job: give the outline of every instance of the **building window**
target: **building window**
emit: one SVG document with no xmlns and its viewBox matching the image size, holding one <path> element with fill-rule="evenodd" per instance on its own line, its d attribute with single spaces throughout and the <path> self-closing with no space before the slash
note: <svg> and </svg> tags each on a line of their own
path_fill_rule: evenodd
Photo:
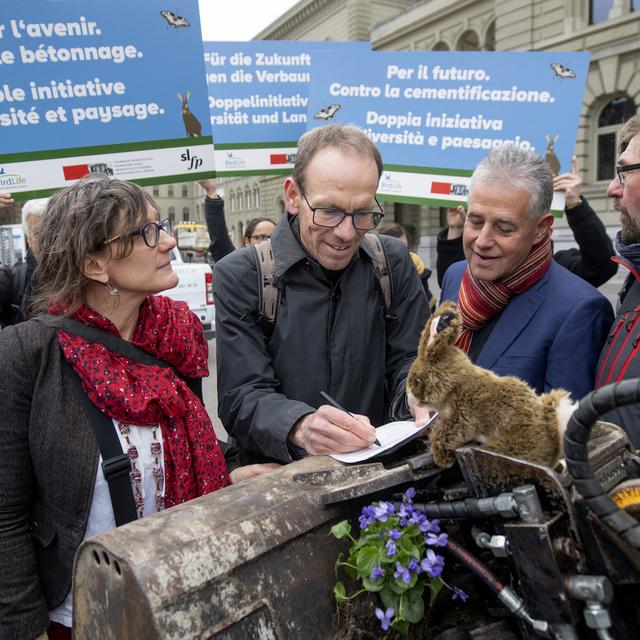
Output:
<svg viewBox="0 0 640 640">
<path fill-rule="evenodd" d="M 589 24 L 597 24 L 608 20 L 609 13 L 613 6 L 614 0 L 590 0 L 590 11 Z"/>
<path fill-rule="evenodd" d="M 173 207 L 169 207 L 168 210 L 168 215 L 169 219 L 173 222 L 175 222 L 175 208 Z"/>
<path fill-rule="evenodd" d="M 640 11 L 640 0 L 632 0 L 631 7 L 631 12 Z"/>
<path fill-rule="evenodd" d="M 152 192 L 154 197 L 159 197 L 160 193 L 160 190 L 158 186 L 154 186 Z"/>
<path fill-rule="evenodd" d="M 434 45 L 432 50 L 435 51 L 449 51 L 449 46 L 446 42 L 442 41 L 439 41 Z"/>
<path fill-rule="evenodd" d="M 248 186 L 245 190 L 245 201 L 247 209 L 251 208 L 251 192 Z"/>
<path fill-rule="evenodd" d="M 230 195 L 229 202 L 229 207 L 230 211 L 235 211 L 236 209 L 236 205 L 235 196 L 232 192 Z"/>
<path fill-rule="evenodd" d="M 187 197 L 188 195 L 188 185 L 184 184 L 183 184 L 181 189 L 182 197 Z"/>
<path fill-rule="evenodd" d="M 174 195 L 174 189 L 173 185 L 168 185 L 167 189 L 167 193 L 168 197 L 173 197 Z"/>
<path fill-rule="evenodd" d="M 257 209 L 261 208 L 260 207 L 260 191 L 258 187 L 254 187 L 254 207 Z"/>
<path fill-rule="evenodd" d="M 636 107 L 632 99 L 626 96 L 620 96 L 609 101 L 602 110 L 598 118 L 596 135 L 597 149 L 597 156 L 596 179 L 600 181 L 611 180 L 615 174 L 615 166 L 619 150 L 619 137 L 620 125 L 636 113 Z"/>
<path fill-rule="evenodd" d="M 237 199 L 238 209 L 241 210 L 244 208 L 244 204 L 242 191 L 238 189 L 237 194 Z"/>
<path fill-rule="evenodd" d="M 183 222 L 184 221 L 185 222 L 189 221 L 190 218 L 190 214 L 189 207 L 184 207 L 182 211 Z"/>
<path fill-rule="evenodd" d="M 471 30 L 466 30 L 461 36 L 458 42 L 457 50 L 462 51 L 480 51 L 480 43 L 478 35 L 475 31 Z"/>
</svg>

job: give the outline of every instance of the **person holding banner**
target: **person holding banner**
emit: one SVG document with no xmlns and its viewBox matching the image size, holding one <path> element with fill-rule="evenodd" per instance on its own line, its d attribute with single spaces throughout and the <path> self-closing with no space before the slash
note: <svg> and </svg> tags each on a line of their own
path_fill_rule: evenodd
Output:
<svg viewBox="0 0 640 640">
<path fill-rule="evenodd" d="M 14 199 L 12 197 L 10 193 L 0 193 L 0 207 L 7 207 L 13 204 L 14 203 Z"/>
<path fill-rule="evenodd" d="M 96 173 L 53 195 L 41 220 L 35 308 L 50 313 L 0 331 L 0 372 L 2 377 L 0 447 L 0 637 L 70 639 L 72 618 L 71 578 L 74 555 L 82 540 L 115 527 L 272 469 L 266 465 L 229 470 L 200 396 L 202 376 L 207 375 L 207 345 L 200 322 L 185 303 L 154 295 L 178 284 L 171 266 L 171 252 L 176 243 L 168 220 L 161 220 L 151 199 L 139 186 Z"/>
<path fill-rule="evenodd" d="M 533 152 L 511 145 L 503 145 L 494 149 L 480 162 L 471 179 L 469 190 L 469 207 L 464 224 L 462 241 L 466 260 L 452 265 L 445 274 L 441 299 L 458 303 L 463 322 L 463 331 L 456 342 L 475 363 L 500 375 L 514 375 L 526 381 L 539 393 L 563 387 L 577 400 L 593 389 L 595 365 L 613 317 L 610 303 L 596 289 L 552 259 L 550 231 L 554 216 L 549 213 L 553 194 L 553 174 L 545 160 Z"/>
<path fill-rule="evenodd" d="M 224 200 L 218 193 L 215 179 L 198 180 L 206 194 L 204 203 L 205 217 L 210 239 L 209 251 L 215 263 L 235 249 L 230 239 L 225 217 Z M 276 224 L 272 219 L 264 217 L 257 217 L 248 221 L 242 239 L 242 246 L 258 243 L 270 237 Z"/>
<path fill-rule="evenodd" d="M 308 454 L 317 455 L 360 450 L 375 442 L 375 425 L 414 415 L 417 423 L 427 417 L 426 409 L 407 406 L 405 385 L 408 369 L 416 355 L 420 334 L 429 315 L 425 293 L 405 246 L 396 237 L 379 237 L 389 268 L 392 295 L 388 309 L 379 277 L 374 269 L 375 248 L 367 234 L 376 228 L 384 215 L 375 197 L 383 165 L 378 149 L 361 130 L 353 126 L 329 125 L 309 131 L 301 137 L 292 176 L 284 181 L 284 199 L 289 214 L 281 218 L 270 240 L 276 269 L 270 281 L 279 291 L 275 316 L 271 321 L 261 311 L 262 280 L 251 248 L 238 249 L 215 265 L 215 282 L 218 379 L 218 414 L 227 430 L 238 442 L 245 460 L 273 459 L 288 462 Z M 327 392 L 349 411 L 342 411 L 324 402 L 319 392 Z"/>
<path fill-rule="evenodd" d="M 601 286 L 617 273 L 617 264 L 610 259 L 615 253 L 612 243 L 602 222 L 581 193 L 582 180 L 575 155 L 572 161 L 572 171 L 554 177 L 553 185 L 554 191 L 563 191 L 565 195 L 565 217 L 577 243 L 578 247 L 555 252 L 553 257 L 561 265 L 596 287 Z M 439 232 L 437 238 L 437 276 L 440 287 L 447 268 L 455 262 L 463 259 L 462 232 L 466 212 L 463 206 L 447 209 L 447 227 Z"/>
</svg>

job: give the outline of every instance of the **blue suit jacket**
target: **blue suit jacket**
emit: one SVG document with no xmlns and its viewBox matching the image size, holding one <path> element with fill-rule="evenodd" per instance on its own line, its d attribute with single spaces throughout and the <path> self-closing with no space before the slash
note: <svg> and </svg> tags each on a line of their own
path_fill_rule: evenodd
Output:
<svg viewBox="0 0 640 640">
<path fill-rule="evenodd" d="M 547 273 L 527 291 L 512 298 L 506 306 L 476 360 L 476 364 L 500 375 L 514 375 L 526 381 L 539 393 L 562 387 L 571 392 L 573 399 L 579 399 L 594 388 L 595 369 L 599 355 L 613 320 L 613 310 L 607 299 L 588 283 L 553 261 Z M 450 300 L 457 303 L 459 289 L 466 262 L 462 261 L 451 265 L 444 278 L 440 301 Z"/>
</svg>

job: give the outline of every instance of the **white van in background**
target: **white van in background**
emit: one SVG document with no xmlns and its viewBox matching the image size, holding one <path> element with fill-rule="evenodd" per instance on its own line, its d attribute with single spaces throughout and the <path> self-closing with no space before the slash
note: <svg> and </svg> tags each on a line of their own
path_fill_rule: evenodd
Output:
<svg viewBox="0 0 640 640">
<path fill-rule="evenodd" d="M 174 300 L 185 301 L 202 322 L 205 333 L 209 338 L 215 330 L 215 311 L 213 293 L 213 274 L 210 265 L 206 263 L 184 262 L 178 248 L 172 250 L 172 268 L 179 278 L 179 282 L 177 286 L 161 293 Z"/>
</svg>

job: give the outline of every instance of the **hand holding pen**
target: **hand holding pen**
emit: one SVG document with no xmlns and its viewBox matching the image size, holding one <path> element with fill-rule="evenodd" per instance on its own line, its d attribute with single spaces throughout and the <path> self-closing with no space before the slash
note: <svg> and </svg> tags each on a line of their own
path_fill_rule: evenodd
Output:
<svg viewBox="0 0 640 640">
<path fill-rule="evenodd" d="M 355 416 L 334 399 L 330 396 L 324 391 L 320 391 L 320 395 L 327 403 L 336 408 L 346 413 L 350 416 L 355 418 Z M 382 446 L 378 439 L 376 437 L 372 443 L 378 446 Z"/>
<path fill-rule="evenodd" d="M 309 455 L 326 455 L 334 453 L 345 453 L 362 450 L 374 444 L 377 432 L 367 416 L 350 413 L 342 409 L 337 408 L 334 403 L 330 403 L 324 398 L 327 403 L 320 406 L 315 412 L 307 414 L 298 420 L 290 432 L 288 438 L 289 442 L 295 446 L 305 449 Z"/>
</svg>

